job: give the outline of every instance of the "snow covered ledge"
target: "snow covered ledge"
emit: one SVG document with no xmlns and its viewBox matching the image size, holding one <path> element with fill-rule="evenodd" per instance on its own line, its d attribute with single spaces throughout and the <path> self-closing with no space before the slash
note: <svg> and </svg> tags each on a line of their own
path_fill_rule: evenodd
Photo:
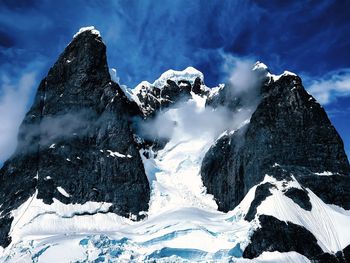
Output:
<svg viewBox="0 0 350 263">
<path fill-rule="evenodd" d="M 75 38 L 80 34 L 86 31 L 91 31 L 91 33 L 97 36 L 101 36 L 99 31 L 94 28 L 96 27 L 92 26 L 87 26 L 89 27 L 84 27 L 80 28 L 78 32 L 75 34 L 74 34 L 73 38 Z"/>
<path fill-rule="evenodd" d="M 181 80 L 185 80 L 189 81 L 192 86 L 195 81 L 196 78 L 200 78 L 202 82 L 203 80 L 204 82 L 204 77 L 203 73 L 193 67 L 187 67 L 187 68 L 181 71 L 171 70 L 169 70 L 163 73 L 152 85 L 156 87 L 161 88 L 166 85 L 167 81 L 167 80 L 171 80 L 177 82 Z"/>
<path fill-rule="evenodd" d="M 289 71 L 284 71 L 282 74 L 278 75 L 272 74 L 267 65 L 259 61 L 258 61 L 254 64 L 253 69 L 253 71 L 257 71 L 266 72 L 266 76 L 271 78 L 274 82 L 278 81 L 282 76 L 290 75 L 291 76 L 298 76 L 294 73 Z"/>
</svg>

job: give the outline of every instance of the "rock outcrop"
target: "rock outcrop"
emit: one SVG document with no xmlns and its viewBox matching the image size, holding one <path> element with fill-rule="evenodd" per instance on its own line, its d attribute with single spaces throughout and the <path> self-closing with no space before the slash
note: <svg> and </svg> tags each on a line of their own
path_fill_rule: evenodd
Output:
<svg viewBox="0 0 350 263">
<path fill-rule="evenodd" d="M 317 262 L 345 262 L 343 252 L 336 254 L 326 254 L 320 248 L 314 235 L 303 227 L 290 222 L 285 223 L 272 216 L 257 215 L 257 207 L 269 197 L 274 186 L 269 183 L 261 183 L 267 174 L 276 180 L 285 183 L 295 180 L 301 185 L 301 189 L 292 187 L 282 193 L 306 211 L 312 211 L 312 206 L 308 193 L 304 188 L 309 188 L 326 203 L 340 206 L 346 209 L 350 209 L 350 196 L 347 190 L 350 186 L 350 166 L 344 150 L 343 142 L 328 118 L 324 110 L 316 100 L 306 92 L 299 77 L 290 73 L 277 77 L 267 73 L 267 79 L 261 86 L 261 99 L 248 124 L 233 132 L 229 132 L 219 138 L 206 154 L 202 164 L 201 173 L 204 184 L 207 188 L 208 193 L 213 193 L 220 211 L 228 211 L 234 209 L 253 186 L 259 184 L 255 191 L 255 196 L 245 217 L 246 221 L 259 220 L 259 227 L 251 236 L 250 244 L 244 250 L 243 257 L 252 258 L 259 256 L 263 251 L 277 251 L 282 252 L 295 251 Z M 240 99 L 228 96 L 229 92 L 223 88 L 216 95 L 208 100 L 208 104 L 215 107 L 224 106 L 234 112 L 241 106 Z"/>
<path fill-rule="evenodd" d="M 265 251 L 277 251 L 282 252 L 295 251 L 311 259 L 314 259 L 324 253 L 317 243 L 317 239 L 307 230 L 303 227 L 289 222 L 283 222 L 271 216 L 261 215 L 259 219 L 261 226 L 253 234 L 251 238 L 251 242 L 244 251 L 243 256 L 251 259 L 261 254 Z"/>
<path fill-rule="evenodd" d="M 271 169 L 275 163 L 286 166 L 294 167 L 301 167 L 307 170 L 307 174 L 312 174 L 311 179 L 305 175 L 304 179 L 297 180 L 304 182 L 306 187 L 317 188 L 311 186 L 322 184 L 322 180 L 330 180 L 316 174 L 326 171 L 332 172 L 339 180 L 331 179 L 335 184 L 326 186 L 341 194 L 342 184 L 349 185 L 350 176 L 340 176 L 348 174 L 350 170 L 348 160 L 344 150 L 343 142 L 328 118 L 324 110 L 316 100 L 306 92 L 299 77 L 293 74 L 284 74 L 274 82 L 273 78 L 268 79 L 261 88 L 261 100 L 251 118 L 250 123 L 233 133 L 227 134 L 218 139 L 207 153 L 202 164 L 201 172 L 203 181 L 209 193 L 213 194 L 217 201 L 220 210 L 227 211 L 236 207 L 251 187 L 262 181 L 264 177 Z M 335 196 L 331 197 L 327 194 L 320 193 L 320 197 L 326 202 L 331 203 Z M 337 204 L 347 207 L 350 199 L 346 198 L 340 203 L 338 199 Z M 228 103 L 217 98 L 216 103 Z"/>
<path fill-rule="evenodd" d="M 39 86 L 34 102 L 19 129 L 18 144 L 16 151 L 0 170 L 0 197 L 1 201 L 0 238 L 0 245 L 4 247 L 10 243 L 11 239 L 8 235 L 13 218 L 11 212 L 36 193 L 38 198 L 49 204 L 55 199 L 65 203 L 84 203 L 88 201 L 106 202 L 113 203 L 109 211 L 125 216 L 132 214 L 139 218 L 139 212 L 147 210 L 150 193 L 150 188 L 138 150 L 134 140 L 129 118 L 139 107 L 127 99 L 118 85 L 111 80 L 108 69 L 106 57 L 106 48 L 99 34 L 94 30 L 87 30 L 75 36 L 73 40 L 66 48 Z M 66 194 L 62 194 L 58 187 L 63 188 Z"/>
</svg>

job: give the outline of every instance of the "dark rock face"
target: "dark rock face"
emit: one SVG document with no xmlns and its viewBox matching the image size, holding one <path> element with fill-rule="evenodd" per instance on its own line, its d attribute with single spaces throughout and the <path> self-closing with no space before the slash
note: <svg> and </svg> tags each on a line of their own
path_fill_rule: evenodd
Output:
<svg viewBox="0 0 350 263">
<path fill-rule="evenodd" d="M 320 176 L 314 175 L 302 176 L 298 175 L 298 181 L 304 186 L 309 188 L 320 198 L 326 203 L 330 204 L 334 204 L 342 207 L 348 211 L 350 208 L 350 193 L 348 189 L 350 189 L 350 176 L 348 175 L 334 174 L 330 176 Z"/>
<path fill-rule="evenodd" d="M 218 205 L 219 210 L 226 212 L 237 205 L 244 195 L 244 166 L 240 164 L 241 160 L 238 155 L 241 145 L 238 137 L 232 137 L 228 135 L 224 135 L 214 144 L 206 154 L 201 167 L 202 180 L 207 189 L 207 192 L 213 194 Z M 231 159 L 230 157 L 233 152 L 238 158 L 236 159 Z M 231 171 L 237 172 L 235 177 L 231 176 Z"/>
<path fill-rule="evenodd" d="M 272 216 L 263 215 L 259 216 L 260 226 L 253 234 L 251 238 L 251 243 L 246 248 L 243 253 L 243 257 L 252 259 L 260 255 L 265 251 L 275 251 L 284 252 L 295 251 L 305 256 L 315 263 L 329 263 L 333 262 L 338 263 L 345 263 L 350 261 L 350 245 L 334 254 L 325 253 L 319 246 L 315 237 L 308 230 L 301 226 L 288 222 L 287 223 L 279 220 Z"/>
<path fill-rule="evenodd" d="M 302 208 L 305 210 L 310 211 L 311 211 L 312 207 L 309 196 L 308 195 L 306 190 L 292 187 L 293 188 L 289 188 L 284 194 L 291 199 Z"/>
<path fill-rule="evenodd" d="M 266 174 L 271 176 L 280 181 L 292 181 L 292 176 L 304 187 L 308 187 L 326 203 L 336 204 L 346 209 L 350 209 L 350 198 L 347 190 L 350 186 L 349 163 L 344 150 L 343 142 L 329 120 L 323 108 L 303 88 L 299 77 L 292 75 L 285 75 L 275 82 L 271 80 L 261 86 L 261 100 L 251 118 L 249 123 L 237 131 L 219 138 L 206 154 L 202 164 L 201 172 L 203 181 L 209 193 L 213 194 L 221 211 L 228 211 L 237 206 L 251 187 L 261 182 Z M 253 258 L 258 256 L 264 251 L 296 251 L 317 262 L 341 262 L 345 256 L 333 255 L 323 253 L 312 233 L 300 226 L 290 223 L 286 224 L 273 217 L 263 215 L 259 217 L 261 227 L 254 232 L 251 238 L 251 242 L 244 252 L 243 257 Z M 271 185 L 267 183 L 257 186 L 255 197 L 244 220 L 250 221 L 254 219 L 257 208 L 270 194 Z M 209 105 L 215 107 L 224 106 L 230 108 L 234 113 L 240 106 L 240 99 L 227 97 L 228 92 L 223 87 L 218 95 L 208 100 Z M 310 211 L 312 207 L 309 196 L 305 190 L 289 188 L 284 194 L 304 209 Z M 325 171 L 333 172 L 332 176 L 323 176 L 316 174 Z"/>
<path fill-rule="evenodd" d="M 338 252 L 334 254 L 324 253 L 318 256 L 314 259 L 314 262 L 321 263 L 346 263 L 350 262 L 350 253 L 349 255 L 350 249 L 350 245 L 349 245 L 342 250 L 344 251 L 338 251 Z"/>
<path fill-rule="evenodd" d="M 302 167 L 312 172 L 330 171 L 335 173 L 348 174 L 350 170 L 348 160 L 345 153 L 342 140 L 328 118 L 323 108 L 305 91 L 299 77 L 292 75 L 284 75 L 275 82 L 266 83 L 262 87 L 262 98 L 251 118 L 249 124 L 232 134 L 220 138 L 208 151 L 203 161 L 201 171 L 203 182 L 209 193 L 213 194 L 217 201 L 220 210 L 225 211 L 232 209 L 240 202 L 251 187 L 262 181 L 265 174 L 270 172 L 275 162 L 281 165 Z M 315 180 L 320 184 L 324 177 L 314 175 Z M 335 191 L 342 186 L 328 186 Z M 331 201 L 332 197 L 327 199 Z"/>
<path fill-rule="evenodd" d="M 349 245 L 343 249 L 343 254 L 346 261 L 346 262 L 350 262 L 350 245 Z"/>
<path fill-rule="evenodd" d="M 88 201 L 109 202 L 113 204 L 109 211 L 125 216 L 147 210 L 150 192 L 149 184 L 130 127 L 129 116 L 135 113 L 136 105 L 130 102 L 117 84 L 111 81 L 106 60 L 106 48 L 101 38 L 90 31 L 85 31 L 77 36 L 66 48 L 39 87 L 34 103 L 20 127 L 16 152 L 4 165 L 0 172 L 0 195 L 2 216 L 0 220 L 0 246 L 7 246 L 10 241 L 8 234 L 12 219 L 10 211 L 18 207 L 37 191 L 37 198 L 41 199 L 48 204 L 53 203 L 53 197 L 64 203 L 84 203 Z M 70 196 L 65 196 L 56 189 L 61 186 Z M 109 151 L 124 154 L 123 158 L 113 154 Z"/>
<path fill-rule="evenodd" d="M 282 252 L 295 251 L 311 259 L 314 259 L 318 256 L 323 254 L 322 250 L 319 246 L 315 237 L 308 230 L 303 227 L 290 222 L 286 223 L 271 216 L 261 215 L 259 219 L 261 227 L 254 232 L 251 238 L 251 243 L 246 248 L 243 253 L 243 257 L 252 259 L 260 255 L 265 251 L 277 251 Z"/>
</svg>

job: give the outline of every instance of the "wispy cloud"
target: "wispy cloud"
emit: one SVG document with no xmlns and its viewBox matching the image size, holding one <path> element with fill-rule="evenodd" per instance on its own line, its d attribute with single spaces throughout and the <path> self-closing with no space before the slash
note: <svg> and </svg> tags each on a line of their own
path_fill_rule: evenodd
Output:
<svg viewBox="0 0 350 263">
<path fill-rule="evenodd" d="M 257 70 L 253 70 L 254 64 L 253 60 L 247 58 L 243 58 L 227 55 L 223 53 L 222 55 L 225 62 L 221 69 L 225 75 L 227 85 L 225 87 L 224 100 L 228 102 L 218 106 L 213 107 L 208 105 L 204 108 L 198 106 L 195 99 L 183 102 L 176 103 L 164 111 L 158 112 L 155 118 L 143 120 L 135 119 L 135 125 L 140 136 L 149 139 L 169 139 L 175 136 L 185 139 L 192 139 L 196 137 L 204 135 L 211 140 L 214 140 L 225 131 L 231 131 L 236 130 L 244 125 L 246 121 L 249 121 L 251 116 L 260 100 L 260 88 L 263 82 L 266 78 L 266 72 L 262 72 Z M 241 102 L 234 107 L 229 107 L 236 101 Z"/>
<path fill-rule="evenodd" d="M 0 131 L 0 163 L 9 157 L 14 150 L 16 146 L 18 128 L 27 110 L 33 88 L 33 87 L 37 85 L 36 80 L 36 71 L 23 73 L 18 80 L 18 81 L 11 79 L 5 74 L 1 74 L 0 85 L 1 89 L 0 90 L 0 124 L 1 122 Z"/>
<path fill-rule="evenodd" d="M 321 104 L 326 105 L 336 101 L 340 97 L 346 97 L 350 96 L 350 68 L 346 68 L 339 70 L 330 72 L 320 78 L 316 78 L 308 76 L 304 76 L 305 85 L 308 90 Z"/>
</svg>

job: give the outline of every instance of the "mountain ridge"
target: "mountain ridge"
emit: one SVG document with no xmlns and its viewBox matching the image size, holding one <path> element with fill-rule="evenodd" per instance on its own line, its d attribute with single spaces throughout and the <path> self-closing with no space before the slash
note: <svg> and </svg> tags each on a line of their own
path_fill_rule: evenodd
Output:
<svg viewBox="0 0 350 263">
<path fill-rule="evenodd" d="M 278 76 L 271 74 L 263 62 L 252 65 L 248 91 L 236 92 L 232 83 L 212 90 L 205 86 L 203 74 L 193 68 L 166 72 L 155 85 L 143 82 L 139 89 L 129 90 L 113 81 L 106 59 L 106 48 L 98 31 L 91 26 L 78 32 L 41 83 L 33 105 L 20 127 L 18 149 L 0 170 L 1 196 L 0 242 L 4 249 L 0 258 L 6 262 L 22 258 L 35 262 L 52 260 L 54 255 L 70 247 L 75 253 L 64 255 L 65 261 L 89 262 L 94 261 L 172 261 L 176 262 L 197 261 L 243 261 L 254 258 L 259 262 L 286 262 L 290 259 L 302 262 L 313 260 L 317 262 L 347 262 L 350 239 L 345 230 L 350 222 L 350 195 L 346 190 L 350 186 L 349 165 L 341 138 L 330 122 L 323 108 L 305 91 L 300 78 L 293 73 L 286 72 Z M 158 130 L 168 122 L 162 138 L 155 132 L 147 139 L 132 124 L 140 119 L 147 123 L 146 129 Z M 305 238 L 309 241 L 308 246 L 302 246 Z M 226 123 L 237 117 L 237 123 Z M 284 239 L 278 236 L 284 232 Z"/>
</svg>

